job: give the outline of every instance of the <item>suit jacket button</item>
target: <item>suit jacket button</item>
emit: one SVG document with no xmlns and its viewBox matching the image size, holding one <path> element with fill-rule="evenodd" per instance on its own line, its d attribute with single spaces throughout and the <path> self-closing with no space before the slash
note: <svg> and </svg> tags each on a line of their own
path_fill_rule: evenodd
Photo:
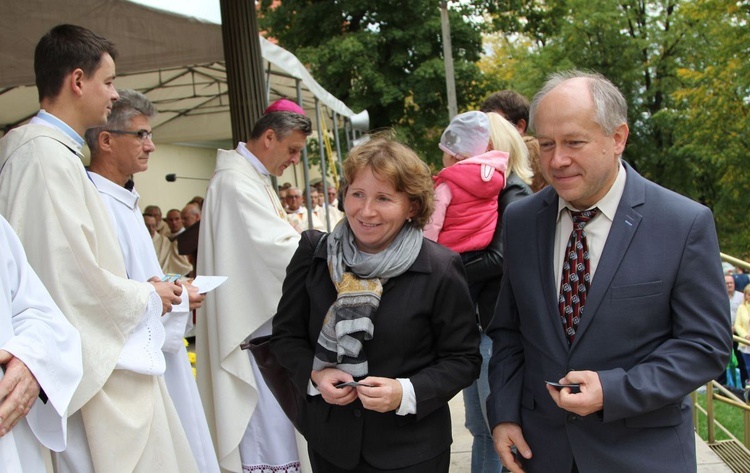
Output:
<svg viewBox="0 0 750 473">
<path fill-rule="evenodd" d="M 567 417 L 567 421 L 570 422 L 576 422 L 579 418 L 577 415 L 573 414 L 568 414 Z"/>
<path fill-rule="evenodd" d="M 353 412 L 355 417 L 358 418 L 362 416 L 362 413 L 360 409 L 354 409 Z"/>
</svg>

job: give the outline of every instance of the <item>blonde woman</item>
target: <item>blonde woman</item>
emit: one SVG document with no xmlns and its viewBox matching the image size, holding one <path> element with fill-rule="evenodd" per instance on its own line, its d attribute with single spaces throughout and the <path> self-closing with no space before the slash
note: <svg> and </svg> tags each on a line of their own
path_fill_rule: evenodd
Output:
<svg viewBox="0 0 750 473">
<path fill-rule="evenodd" d="M 505 187 L 498 197 L 498 218 L 492 240 L 485 250 L 480 251 L 480 256 L 465 266 L 468 281 L 470 285 L 484 284 L 477 301 L 480 327 L 487 327 L 493 315 L 503 273 L 502 216 L 507 206 L 516 201 L 532 194 L 530 187 L 533 175 L 527 146 L 513 125 L 499 114 L 491 112 L 487 114 L 490 122 L 490 142 L 493 149 L 506 151 L 509 155 Z M 500 473 L 502 466 L 498 457 L 486 418 L 486 400 L 489 394 L 488 366 L 492 351 L 492 342 L 486 334 L 482 332 L 480 345 L 483 361 L 480 377 L 470 386 L 463 391 L 465 410 L 466 426 L 473 436 L 471 473 Z"/>
<path fill-rule="evenodd" d="M 734 331 L 738 337 L 746 339 L 750 342 L 750 285 L 747 285 L 743 291 L 744 297 L 742 304 L 738 307 L 734 324 Z M 746 366 L 750 367 L 750 345 L 739 344 L 739 350 L 742 354 Z M 743 382 L 747 382 L 747 380 L 743 380 Z"/>
</svg>

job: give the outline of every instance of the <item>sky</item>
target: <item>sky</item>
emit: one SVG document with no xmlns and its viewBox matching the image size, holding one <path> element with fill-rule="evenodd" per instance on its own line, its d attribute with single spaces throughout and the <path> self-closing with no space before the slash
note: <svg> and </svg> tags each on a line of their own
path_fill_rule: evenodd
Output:
<svg viewBox="0 0 750 473">
<path fill-rule="evenodd" d="M 130 1 L 155 8 L 179 13 L 187 16 L 191 16 L 218 24 L 221 23 L 219 0 L 130 0 Z"/>
</svg>

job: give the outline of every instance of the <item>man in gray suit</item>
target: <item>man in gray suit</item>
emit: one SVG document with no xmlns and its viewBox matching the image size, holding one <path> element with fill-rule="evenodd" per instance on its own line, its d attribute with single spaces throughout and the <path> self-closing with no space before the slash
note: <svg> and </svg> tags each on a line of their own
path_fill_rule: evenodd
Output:
<svg viewBox="0 0 750 473">
<path fill-rule="evenodd" d="M 542 173 L 551 186 L 506 208 L 504 277 L 494 318 L 488 331 L 495 345 L 490 367 L 491 394 L 487 403 L 495 445 L 506 467 L 515 472 L 622 472 L 651 471 L 683 473 L 697 470 L 689 393 L 718 375 L 726 365 L 731 347 L 729 312 L 722 277 L 717 237 L 710 210 L 646 180 L 620 159 L 629 134 L 626 101 L 618 89 L 602 75 L 572 72 L 554 74 L 532 101 L 530 121 L 540 143 Z M 545 381 L 580 385 L 576 388 L 550 386 Z"/>
</svg>

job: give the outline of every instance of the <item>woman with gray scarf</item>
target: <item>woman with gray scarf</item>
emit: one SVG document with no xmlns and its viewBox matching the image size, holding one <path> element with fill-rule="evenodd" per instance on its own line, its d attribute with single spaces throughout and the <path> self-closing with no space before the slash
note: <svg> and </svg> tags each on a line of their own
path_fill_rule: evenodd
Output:
<svg viewBox="0 0 750 473">
<path fill-rule="evenodd" d="M 289 266 L 273 328 L 271 349 L 290 376 L 300 395 L 300 412 L 297 424 L 308 442 L 311 463 L 315 472 L 448 472 L 450 463 L 451 425 L 448 401 L 477 377 L 481 360 L 478 350 L 479 335 L 461 261 L 459 255 L 422 237 L 422 229 L 433 213 L 433 189 L 429 169 L 411 149 L 382 134 L 353 149 L 343 164 L 347 186 L 343 192 L 346 217 L 327 235 L 314 231 L 304 232 L 298 249 Z"/>
</svg>

